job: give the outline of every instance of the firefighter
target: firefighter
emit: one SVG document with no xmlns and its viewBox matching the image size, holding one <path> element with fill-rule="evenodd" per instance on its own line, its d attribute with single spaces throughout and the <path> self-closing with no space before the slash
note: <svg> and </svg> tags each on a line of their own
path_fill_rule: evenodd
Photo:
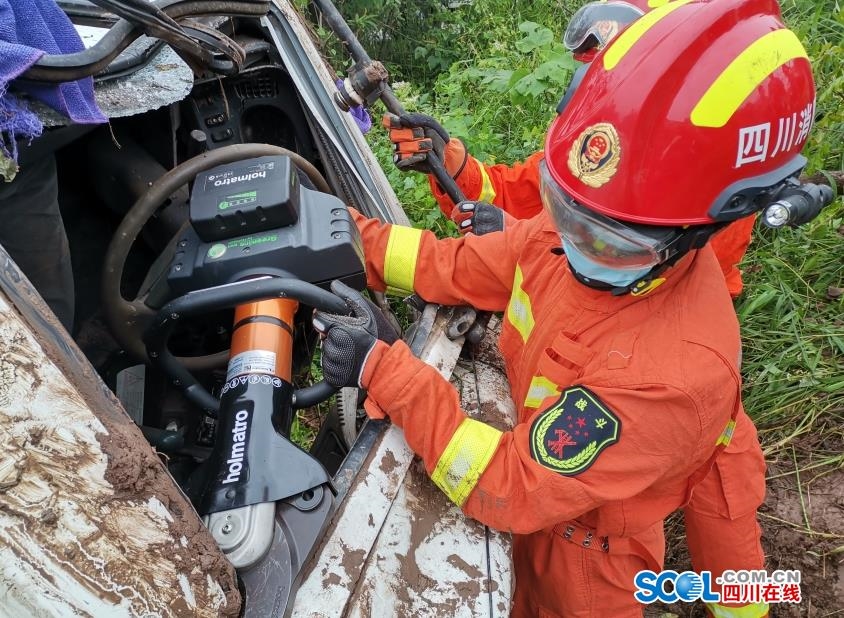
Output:
<svg viewBox="0 0 844 618">
<path fill-rule="evenodd" d="M 433 176 L 428 175 L 431 191 L 444 214 L 456 223 L 461 234 L 472 232 L 480 234 L 501 229 L 508 218 L 529 218 L 539 213 L 542 207 L 539 191 L 539 162 L 544 158 L 541 151 L 514 165 L 485 165 L 470 155 L 461 140 L 444 135 L 445 139 L 435 131 L 413 125 L 415 114 L 401 118 L 387 113 L 381 123 L 389 129 L 390 140 L 394 143 L 396 166 L 402 170 L 429 173 L 426 160 L 427 152 L 435 150 L 468 200 L 456 206 L 449 196 L 440 188 Z M 628 25 L 662 2 L 613 0 L 590 2 L 579 9 L 568 24 L 563 39 L 564 44 L 581 64 L 591 62 L 598 51 Z M 750 243 L 755 216 L 749 216 L 730 225 L 713 238 L 712 244 L 733 298 L 739 296 L 743 287 L 741 272 L 738 267 Z M 574 77 L 563 102 L 573 93 L 585 68 L 581 67 Z"/>
<path fill-rule="evenodd" d="M 355 216 L 364 243 L 368 283 L 374 290 L 413 290 L 428 301 L 505 312 L 500 345 L 518 415 L 517 426 L 504 432 L 468 417 L 460 408 L 456 391 L 433 369 L 414 358 L 405 344 L 380 342 L 375 316 L 361 303 L 359 294 L 337 283 L 333 287 L 352 307 L 353 317 L 316 313 L 313 323 L 324 335 L 322 361 L 325 379 L 334 386 L 357 385 L 368 390 L 367 413 L 388 416 L 423 460 L 434 483 L 468 515 L 492 527 L 512 532 L 515 575 L 514 617 L 642 616 L 642 607 L 633 599 L 636 572 L 663 569 L 663 518 L 684 505 L 697 531 L 718 532 L 692 540 L 703 562 L 734 569 L 764 569 L 755 509 L 764 493 L 764 463 L 754 427 L 742 408 L 738 325 L 723 274 L 708 239 L 731 222 L 753 215 L 793 188 L 806 160 L 799 154 L 814 118 L 814 85 L 807 54 L 772 0 L 676 1 L 659 8 L 617 37 L 596 57 L 550 127 L 537 174 L 544 211 L 532 219 L 511 221 L 499 232 L 438 241 L 432 233 Z M 706 606 L 715 617 L 757 618 L 767 614 L 767 604 L 724 601 Z M 758 467 L 752 474 L 735 477 L 730 454 Z"/>
</svg>

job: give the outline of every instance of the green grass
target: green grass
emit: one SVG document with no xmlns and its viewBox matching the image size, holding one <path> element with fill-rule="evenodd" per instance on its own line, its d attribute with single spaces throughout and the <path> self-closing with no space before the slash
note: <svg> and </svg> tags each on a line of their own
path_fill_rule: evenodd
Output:
<svg viewBox="0 0 844 618">
<path fill-rule="evenodd" d="M 746 291 L 737 306 L 742 328 L 744 351 L 743 375 L 745 380 L 744 399 L 745 407 L 758 425 L 762 442 L 769 457 L 779 456 L 783 448 L 796 445 L 801 449 L 801 459 L 815 460 L 836 452 L 838 456 L 828 461 L 831 465 L 844 465 L 844 455 L 841 451 L 844 416 L 844 325 L 841 297 L 834 297 L 844 281 L 844 237 L 839 230 L 844 224 L 844 208 L 840 201 L 805 229 L 780 231 L 758 230 L 744 264 Z M 826 439 L 838 435 L 838 440 L 827 448 L 818 446 Z"/>
<path fill-rule="evenodd" d="M 736 305 L 743 332 L 744 352 L 745 406 L 759 427 L 761 440 L 769 458 L 788 458 L 786 449 L 797 448 L 793 456 L 795 469 L 821 460 L 832 466 L 844 465 L 842 429 L 844 422 L 844 298 L 836 290 L 844 286 L 844 205 L 840 196 L 819 218 L 802 228 L 776 231 L 758 229 L 744 263 L 746 291 Z M 816 80 L 818 118 L 804 153 L 809 160 L 807 172 L 844 170 L 844 72 L 844 13 L 835 1 L 790 0 L 783 3 L 784 16 L 804 44 L 811 59 Z"/>
</svg>

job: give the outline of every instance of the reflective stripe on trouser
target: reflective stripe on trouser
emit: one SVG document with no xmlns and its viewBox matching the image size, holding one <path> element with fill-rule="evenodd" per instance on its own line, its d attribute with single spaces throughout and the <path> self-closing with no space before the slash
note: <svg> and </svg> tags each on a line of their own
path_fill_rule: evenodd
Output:
<svg viewBox="0 0 844 618">
<path fill-rule="evenodd" d="M 523 275 L 521 268 L 518 264 L 516 267 L 511 297 L 506 312 L 506 316 L 509 322 L 514 326 L 521 336 L 524 342 L 526 342 L 535 324 L 532 312 L 531 302 L 529 297 L 526 292 L 522 289 Z"/>
<path fill-rule="evenodd" d="M 463 505 L 491 460 L 503 433 L 484 423 L 467 418 L 458 427 L 439 459 L 431 477 L 433 481 L 446 495 L 449 499 L 459 506 Z"/>
<path fill-rule="evenodd" d="M 706 476 L 695 486 L 688 504 L 683 507 L 687 542 L 694 572 L 709 571 L 716 577 L 728 570 L 741 570 L 756 571 L 765 569 L 765 559 L 760 540 L 761 532 L 755 512 L 763 502 L 765 490 L 765 462 L 752 423 L 745 413 L 741 412 L 736 418 L 729 446 L 717 458 Z M 756 618 L 766 615 L 767 607 L 761 603 L 753 605 L 713 605 L 709 607 L 710 615 L 715 617 Z M 713 591 L 722 592 L 722 601 L 734 595 L 724 595 L 721 585 L 714 581 Z"/>
<path fill-rule="evenodd" d="M 403 294 L 412 292 L 422 234 L 422 230 L 404 226 L 392 225 L 390 231 L 384 261 L 384 279 L 387 285 L 387 291 L 394 294 Z"/>
<path fill-rule="evenodd" d="M 716 446 L 724 445 L 726 448 L 730 443 L 735 430 L 736 422 L 735 420 L 730 420 L 716 442 Z"/>
<path fill-rule="evenodd" d="M 496 192 L 490 178 L 483 165 L 478 162 L 482 180 L 482 185 L 480 193 L 477 200 L 492 203 L 496 196 Z"/>
<path fill-rule="evenodd" d="M 769 607 L 767 603 L 760 602 L 739 607 L 733 607 L 712 603 L 706 603 L 707 610 L 715 618 L 761 618 L 767 615 Z"/>
</svg>

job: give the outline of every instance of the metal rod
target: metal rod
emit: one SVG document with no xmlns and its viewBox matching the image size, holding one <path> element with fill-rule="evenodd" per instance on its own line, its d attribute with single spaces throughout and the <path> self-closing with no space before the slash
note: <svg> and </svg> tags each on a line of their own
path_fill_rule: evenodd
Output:
<svg viewBox="0 0 844 618">
<path fill-rule="evenodd" d="M 314 4 L 322 14 L 329 27 L 344 44 L 355 61 L 362 64 L 371 63 L 372 60 L 331 0 L 312 0 Z M 431 151 L 426 157 L 432 173 L 441 187 L 455 204 L 465 200 L 465 196 L 455 181 L 445 168 L 443 162 L 435 152 Z M 380 98 L 389 112 L 399 116 L 405 113 L 404 108 L 387 83 L 380 94 Z"/>
</svg>

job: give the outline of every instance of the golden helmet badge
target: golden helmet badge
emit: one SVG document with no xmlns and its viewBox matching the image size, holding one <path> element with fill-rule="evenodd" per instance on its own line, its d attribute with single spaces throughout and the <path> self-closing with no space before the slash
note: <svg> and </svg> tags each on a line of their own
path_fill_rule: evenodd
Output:
<svg viewBox="0 0 844 618">
<path fill-rule="evenodd" d="M 569 153 L 568 166 L 573 175 L 589 186 L 596 188 L 601 186 L 608 182 L 616 172 L 621 155 L 621 149 L 619 137 L 615 128 L 610 123 L 599 123 L 589 127 L 583 131 L 573 143 Z"/>
</svg>

